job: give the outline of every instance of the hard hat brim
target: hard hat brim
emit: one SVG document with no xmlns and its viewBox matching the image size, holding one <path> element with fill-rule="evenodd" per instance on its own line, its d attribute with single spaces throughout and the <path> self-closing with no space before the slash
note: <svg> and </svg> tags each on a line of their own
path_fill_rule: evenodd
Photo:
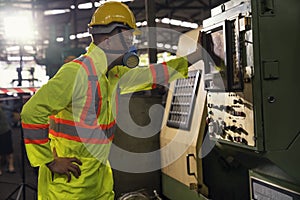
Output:
<svg viewBox="0 0 300 200">
<path fill-rule="evenodd" d="M 106 26 L 102 25 L 92 26 L 88 28 L 88 32 L 91 34 L 107 34 L 111 33 L 114 29 L 118 27 L 118 28 L 122 28 L 130 30 L 131 28 L 128 26 L 123 24 L 117 23 L 113 23 L 111 24 Z M 139 29 L 135 28 L 133 32 L 134 35 L 141 35 L 142 32 Z"/>
</svg>

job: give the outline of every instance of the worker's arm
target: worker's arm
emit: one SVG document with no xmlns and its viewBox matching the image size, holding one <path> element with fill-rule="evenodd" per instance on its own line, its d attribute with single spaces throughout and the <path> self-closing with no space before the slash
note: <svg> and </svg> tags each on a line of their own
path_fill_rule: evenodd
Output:
<svg viewBox="0 0 300 200">
<path fill-rule="evenodd" d="M 144 90 L 148 90 L 156 88 L 158 85 L 162 85 L 166 86 L 169 83 L 177 79 L 182 78 L 186 78 L 188 73 L 188 67 L 195 63 L 201 59 L 201 55 L 198 49 L 189 55 L 182 57 L 170 60 L 170 61 L 158 64 L 152 64 L 148 67 L 138 67 L 127 71 L 122 77 L 120 81 L 121 94 L 129 93 Z"/>
<path fill-rule="evenodd" d="M 30 162 L 32 166 L 39 166 L 50 162 L 54 160 L 52 149 L 51 151 L 48 135 L 49 125 L 48 118 L 50 115 L 54 115 L 67 106 L 70 102 L 72 98 L 72 94 L 73 86 L 74 79 L 72 69 L 72 67 L 70 71 L 69 67 L 63 66 L 59 71 L 56 76 L 49 80 L 48 83 L 41 87 L 36 94 L 34 94 L 24 106 L 21 113 L 22 125 L 24 132 L 24 140 L 27 153 Z"/>
<path fill-rule="evenodd" d="M 72 95 L 75 77 L 77 73 L 78 66 L 75 64 L 67 64 L 60 69 L 57 74 L 34 95 L 31 98 L 24 106 L 21 113 L 22 125 L 24 132 L 24 140 L 29 160 L 32 166 L 37 166 L 46 165 L 51 171 L 53 173 L 63 174 L 67 176 L 67 182 L 71 180 L 71 172 L 77 179 L 81 173 L 81 169 L 77 166 L 82 164 L 81 161 L 74 157 L 70 158 L 57 156 L 55 148 L 51 150 L 48 134 L 49 125 L 48 120 L 50 115 L 54 115 L 68 106 L 72 99 Z"/>
</svg>

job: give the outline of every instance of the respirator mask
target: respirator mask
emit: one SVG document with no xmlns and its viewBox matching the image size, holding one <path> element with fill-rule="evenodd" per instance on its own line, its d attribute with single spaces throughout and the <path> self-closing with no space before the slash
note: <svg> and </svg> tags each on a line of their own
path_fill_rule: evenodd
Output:
<svg viewBox="0 0 300 200">
<path fill-rule="evenodd" d="M 127 52 L 123 55 L 122 62 L 123 65 L 128 67 L 129 68 L 133 68 L 137 66 L 138 66 L 139 62 L 139 58 L 137 54 L 137 51 L 135 46 L 131 46 L 128 51 L 129 52 Z"/>
<path fill-rule="evenodd" d="M 139 63 L 139 58 L 137 54 L 137 50 L 135 46 L 132 45 L 133 40 L 133 36 L 132 31 L 129 30 L 129 31 L 122 32 L 121 29 L 118 29 L 118 37 L 120 38 L 122 45 L 124 49 L 128 49 L 126 53 L 123 54 L 122 63 L 123 65 L 129 67 L 127 68 L 132 68 L 136 67 Z M 128 45 L 128 43 L 126 43 L 125 38 L 127 39 L 125 35 L 124 37 L 124 33 L 128 35 L 129 32 L 130 37 L 129 41 L 131 41 L 131 46 Z"/>
<path fill-rule="evenodd" d="M 124 50 L 119 50 L 103 49 L 106 53 L 115 54 L 121 54 L 122 56 L 121 60 L 123 65 L 129 68 L 135 68 L 139 63 L 139 56 L 138 58 L 137 52 L 135 46 L 130 46 L 128 50 L 124 53 Z"/>
</svg>

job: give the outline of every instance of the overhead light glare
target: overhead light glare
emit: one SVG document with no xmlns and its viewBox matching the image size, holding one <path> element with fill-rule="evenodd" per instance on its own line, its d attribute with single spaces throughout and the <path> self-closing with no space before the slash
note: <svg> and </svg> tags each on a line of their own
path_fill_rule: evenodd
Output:
<svg viewBox="0 0 300 200">
<path fill-rule="evenodd" d="M 166 24 L 170 24 L 174 26 L 180 26 L 190 28 L 195 29 L 199 27 L 197 23 L 193 23 L 185 21 L 178 20 L 174 19 L 164 18 L 159 22 Z"/>
<path fill-rule="evenodd" d="M 24 41 L 28 42 L 28 41 L 33 39 L 35 35 L 34 27 L 33 25 L 32 16 L 28 14 L 23 14 L 19 15 L 11 16 L 4 18 L 4 27 L 5 35 L 7 38 L 16 40 L 20 41 Z"/>
<path fill-rule="evenodd" d="M 25 45 L 24 48 L 24 50 L 29 51 L 34 51 L 34 47 L 29 45 Z"/>
<path fill-rule="evenodd" d="M 106 2 L 112 1 L 123 2 L 132 2 L 135 0 L 100 0 L 98 4 L 100 4 L 96 7 L 98 7 Z M 95 5 L 96 5 L 96 4 L 95 3 Z"/>
<path fill-rule="evenodd" d="M 168 18 L 163 18 L 161 21 L 161 23 L 168 24 L 170 23 L 170 19 Z"/>
<path fill-rule="evenodd" d="M 165 45 L 162 43 L 157 43 L 157 47 L 160 48 L 161 48 Z"/>
<path fill-rule="evenodd" d="M 171 45 L 170 44 L 166 44 L 163 46 L 167 49 L 170 49 L 171 47 Z"/>
<path fill-rule="evenodd" d="M 175 45 L 173 46 L 172 47 L 173 50 L 177 50 L 178 48 L 179 47 Z"/>
<path fill-rule="evenodd" d="M 185 21 L 178 20 L 174 19 L 166 18 L 161 18 L 163 19 L 156 18 L 155 21 L 157 23 L 169 24 L 175 26 L 179 26 L 195 29 L 199 27 L 197 23 L 193 23 Z M 143 21 L 141 22 L 136 22 L 136 26 L 139 27 L 143 26 L 147 26 L 147 21 Z"/>
<path fill-rule="evenodd" d="M 142 26 L 147 26 L 147 21 L 143 21 L 142 24 Z"/>
<path fill-rule="evenodd" d="M 69 39 L 72 40 L 76 39 L 76 36 L 75 35 L 71 35 L 70 34 Z"/>
<path fill-rule="evenodd" d="M 55 9 L 53 10 L 48 10 L 44 11 L 44 14 L 45 16 L 52 15 L 62 14 L 70 12 L 70 9 Z"/>
<path fill-rule="evenodd" d="M 98 7 L 102 4 L 99 2 L 94 2 L 94 6 L 97 7 Z"/>
<path fill-rule="evenodd" d="M 20 46 L 9 46 L 11 47 L 7 47 L 6 50 L 8 52 L 15 51 L 19 51 L 20 50 Z"/>
<path fill-rule="evenodd" d="M 180 26 L 182 22 L 183 21 L 172 19 L 170 19 L 170 23 L 171 25 Z"/>
<path fill-rule="evenodd" d="M 78 9 L 91 9 L 93 6 L 94 5 L 90 2 L 86 3 L 83 3 L 78 5 Z"/>
<path fill-rule="evenodd" d="M 60 37 L 56 38 L 56 41 L 59 42 L 63 42 L 64 40 L 64 38 L 63 37 Z"/>
<path fill-rule="evenodd" d="M 21 57 L 19 56 L 9 56 L 7 57 L 8 61 L 20 61 Z M 32 56 L 22 56 L 22 60 L 25 61 L 33 61 L 34 59 L 34 57 Z"/>
<path fill-rule="evenodd" d="M 91 35 L 87 32 L 83 32 L 85 33 L 78 33 L 76 36 L 78 39 L 88 37 Z"/>
</svg>

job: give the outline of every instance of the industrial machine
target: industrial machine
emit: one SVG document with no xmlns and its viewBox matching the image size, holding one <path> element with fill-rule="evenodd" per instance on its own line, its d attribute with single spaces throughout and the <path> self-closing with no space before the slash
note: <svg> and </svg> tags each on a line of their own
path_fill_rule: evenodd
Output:
<svg viewBox="0 0 300 200">
<path fill-rule="evenodd" d="M 160 136 L 162 172 L 162 186 L 163 194 L 170 199 L 202 199 L 209 194 L 206 186 L 203 182 L 202 162 L 197 155 L 203 139 L 205 131 L 206 101 L 206 93 L 203 80 L 204 72 L 204 63 L 201 60 L 189 68 L 188 78 L 182 78 L 175 81 L 170 84 Z M 196 29 L 182 35 L 179 39 L 177 54 L 179 56 L 184 56 L 196 50 L 197 46 L 197 42 L 200 35 L 200 29 Z"/>
<path fill-rule="evenodd" d="M 198 135 L 192 144 L 203 145 L 203 140 L 207 135 L 214 146 L 211 152 L 204 156 L 198 151 L 196 157 L 197 162 L 196 167 L 202 174 L 198 187 L 207 187 L 207 194 L 197 188 L 197 197 L 188 199 L 271 199 L 300 199 L 300 162 L 298 154 L 300 150 L 300 131 L 299 118 L 300 108 L 299 104 L 300 96 L 297 90 L 299 84 L 297 50 L 299 46 L 300 29 L 299 24 L 300 15 L 299 11 L 300 1 L 296 0 L 281 1 L 277 0 L 232 0 L 211 10 L 211 17 L 203 21 L 203 27 L 200 32 L 200 41 L 204 49 L 203 54 L 204 69 L 201 74 L 201 80 L 204 86 L 204 92 L 199 90 L 197 94 L 206 94 L 204 114 L 191 115 L 191 121 L 206 127 L 203 134 L 203 126 L 195 130 L 188 129 Z M 188 184 L 178 179 L 190 163 L 188 159 L 181 162 L 182 168 L 172 176 L 168 175 L 167 166 L 163 171 L 163 177 L 167 176 L 170 180 L 163 183 L 164 192 L 169 199 L 174 199 L 167 190 L 171 182 L 178 182 L 171 187 L 191 186 L 191 180 Z M 169 130 L 162 133 L 162 141 L 173 132 Z M 170 109 L 165 114 L 165 119 L 172 114 L 172 105 L 169 105 Z M 168 129 L 175 128 L 174 124 L 165 122 Z M 171 155 L 163 154 L 161 160 Z M 202 124 L 204 118 L 206 118 L 206 125 Z M 185 156 L 190 156 L 189 152 L 185 152 Z M 185 128 L 179 125 L 178 130 Z"/>
</svg>

